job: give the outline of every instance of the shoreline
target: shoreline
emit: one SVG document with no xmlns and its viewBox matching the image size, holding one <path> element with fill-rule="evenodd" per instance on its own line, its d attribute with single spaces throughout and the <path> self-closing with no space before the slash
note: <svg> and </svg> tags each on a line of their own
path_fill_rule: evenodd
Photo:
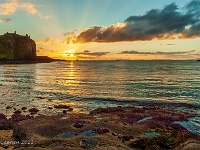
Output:
<svg viewBox="0 0 200 150">
<path fill-rule="evenodd" d="M 186 122 L 191 118 L 200 116 L 195 111 L 198 107 L 191 105 L 184 105 L 195 110 L 193 112 L 180 111 L 171 109 L 167 109 L 163 106 L 156 103 L 141 103 L 139 107 L 124 107 L 120 106 L 118 107 L 98 108 L 92 111 L 88 114 L 69 113 L 65 110 L 62 114 L 51 116 L 39 115 L 35 117 L 33 116 L 40 111 L 36 109 L 32 109 L 29 115 L 23 115 L 20 111 L 16 111 L 12 116 L 11 119 L 4 119 L 4 124 L 1 129 L 9 129 L 13 130 L 13 141 L 32 141 L 32 143 L 26 144 L 6 145 L 11 148 L 22 149 L 30 148 L 43 149 L 41 148 L 52 149 L 57 148 L 62 149 L 66 148 L 75 149 L 92 148 L 97 149 L 117 149 L 121 150 L 130 149 L 153 149 L 157 148 L 161 149 L 165 148 L 170 149 L 178 149 L 186 147 L 195 147 L 200 148 L 200 135 L 193 133 L 176 122 Z M 3 121 L 1 114 L 0 122 L 2 125 Z M 59 105 L 57 108 L 67 107 Z"/>
<path fill-rule="evenodd" d="M 28 64 L 43 63 L 58 62 L 61 61 L 59 62 L 63 62 L 66 60 L 60 60 L 54 59 L 56 60 L 53 59 L 49 59 L 51 60 L 31 60 L 33 61 L 29 60 L 6 60 L 4 61 L 0 60 L 0 65 L 5 64 Z"/>
</svg>

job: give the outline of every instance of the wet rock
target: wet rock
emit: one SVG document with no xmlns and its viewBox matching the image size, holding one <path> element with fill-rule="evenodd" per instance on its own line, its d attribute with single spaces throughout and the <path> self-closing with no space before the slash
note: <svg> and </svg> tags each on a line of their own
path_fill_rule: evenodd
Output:
<svg viewBox="0 0 200 150">
<path fill-rule="evenodd" d="M 11 106 L 7 106 L 6 109 L 8 109 L 13 108 Z"/>
<path fill-rule="evenodd" d="M 123 112 L 124 112 L 124 109 L 121 107 L 111 107 L 107 108 L 98 108 L 90 112 L 90 114 L 94 115 L 95 114 L 108 113 L 113 113 L 118 112 L 116 113 Z"/>
<path fill-rule="evenodd" d="M 96 140 L 93 138 L 84 138 L 86 139 L 82 139 L 80 142 L 80 146 L 83 148 L 88 148 L 86 149 L 91 148 L 92 148 L 96 147 L 98 143 L 97 140 Z"/>
<path fill-rule="evenodd" d="M 129 144 L 130 147 L 133 148 L 146 149 L 144 150 L 148 149 L 151 150 L 149 149 L 155 148 L 155 149 L 157 148 L 159 150 L 166 149 L 170 149 L 172 148 L 170 144 L 167 142 L 167 138 L 164 136 L 160 136 L 158 137 L 148 138 L 144 138 L 138 139 L 134 141 L 131 141 Z"/>
<path fill-rule="evenodd" d="M 12 124 L 14 125 L 20 121 L 29 119 L 34 118 L 32 116 L 28 115 L 23 115 L 20 113 L 15 113 L 11 116 Z"/>
<path fill-rule="evenodd" d="M 35 108 L 31 108 L 33 109 L 29 109 L 30 114 L 32 115 L 36 114 L 39 110 Z"/>
<path fill-rule="evenodd" d="M 25 110 L 27 109 L 27 107 L 23 107 L 20 109 Z"/>
<path fill-rule="evenodd" d="M 63 110 L 63 114 L 67 114 L 67 110 Z"/>
<path fill-rule="evenodd" d="M 102 134 L 92 138 L 97 138 L 100 143 L 108 142 L 106 138 L 112 141 L 112 139 L 117 140 L 121 145 L 129 143 L 131 148 L 160 150 L 158 149 L 172 149 L 178 146 L 186 140 L 190 138 L 195 138 L 199 136 L 197 135 L 195 136 L 189 131 L 179 125 L 171 123 L 166 119 L 174 120 L 178 119 L 178 116 L 182 116 L 185 114 L 179 111 L 169 110 L 158 108 L 155 110 L 149 107 L 149 108 L 145 110 L 142 108 L 137 108 L 137 109 L 129 107 L 127 108 L 123 107 L 115 108 L 108 108 L 108 110 L 103 109 L 99 109 L 98 113 L 94 110 L 95 116 L 88 114 L 68 114 L 66 119 L 66 115 L 46 116 L 42 115 L 25 121 L 21 121 L 16 125 L 14 129 L 15 137 L 18 137 L 21 141 L 23 138 L 30 139 L 34 139 L 35 144 L 38 141 L 40 143 L 45 139 L 52 139 L 58 135 L 67 136 L 72 134 L 68 132 L 72 132 L 76 133 L 72 140 L 77 140 L 75 145 L 85 136 L 89 135 L 93 136 L 92 133 Z M 149 132 L 158 132 L 159 134 L 154 136 L 150 136 L 144 137 L 145 133 Z M 123 122 L 129 120 L 134 123 L 134 125 L 124 125 Z M 80 144 L 82 143 L 82 148 L 90 147 L 83 143 L 88 143 L 84 140 Z M 95 120 L 95 117 L 99 117 L 103 119 L 100 120 Z M 64 140 L 71 142 L 70 139 L 64 139 Z M 151 117 L 154 119 L 144 118 L 146 117 Z M 109 132 L 113 134 L 103 134 Z M 132 113 L 135 109 L 135 113 L 131 114 Z M 63 140 L 63 139 L 56 139 L 57 140 Z M 119 109 L 119 112 L 115 111 Z M 127 118 L 123 118 L 124 115 Z M 82 136 L 76 136 L 81 134 Z M 118 139 L 118 135 L 119 137 L 121 140 Z M 163 119 L 165 120 L 158 120 Z"/>
<path fill-rule="evenodd" d="M 200 148 L 200 141 L 193 140 L 189 140 L 185 142 L 176 148 L 174 149 L 177 150 L 199 150 Z"/>
<path fill-rule="evenodd" d="M 59 147 L 64 145 L 59 141 L 54 141 L 53 143 L 48 146 L 51 147 Z"/>
<path fill-rule="evenodd" d="M 72 124 L 73 127 L 77 128 L 81 128 L 87 125 L 85 121 L 77 121 L 77 122 Z"/>
<path fill-rule="evenodd" d="M 2 130 L 6 130 L 10 128 L 10 126 L 8 121 L 5 115 L 1 113 L 0 114 L 0 129 Z"/>
<path fill-rule="evenodd" d="M 75 136 L 77 134 L 74 132 L 65 132 L 63 133 L 58 135 L 54 138 L 70 138 Z"/>
<path fill-rule="evenodd" d="M 128 140 L 133 139 L 133 136 L 129 136 L 123 135 L 122 138 L 122 142 L 126 141 L 130 141 Z"/>
<path fill-rule="evenodd" d="M 69 111 L 73 111 L 73 108 L 69 107 L 68 110 Z"/>
<path fill-rule="evenodd" d="M 185 128 L 182 126 L 178 124 L 171 124 L 170 126 L 175 130 L 177 131 L 181 131 L 185 138 L 190 138 L 195 139 L 200 141 L 200 136 L 189 131 Z"/>
<path fill-rule="evenodd" d="M 17 110 L 13 113 L 16 114 L 20 114 L 22 112 L 19 110 Z"/>
<path fill-rule="evenodd" d="M 69 106 L 64 104 L 60 104 L 58 105 L 54 105 L 54 108 L 61 109 L 69 109 L 71 107 Z"/>
<path fill-rule="evenodd" d="M 93 129 L 99 134 L 109 133 L 109 130 L 106 128 L 96 128 L 98 129 Z"/>
<path fill-rule="evenodd" d="M 0 122 L 3 122 L 7 120 L 6 116 L 2 113 L 0 113 Z"/>
<path fill-rule="evenodd" d="M 92 130 L 85 130 L 87 131 L 80 132 L 79 135 L 82 136 L 96 136 L 98 133 L 96 131 Z"/>
<path fill-rule="evenodd" d="M 156 130 L 159 132 L 153 131 L 149 131 L 145 133 L 143 137 L 130 141 L 129 146 L 132 148 L 147 149 L 149 150 L 154 149 L 152 150 L 172 149 L 174 148 L 184 141 L 184 136 L 182 132 L 175 130 L 172 128 L 168 128 L 161 130 Z"/>
<path fill-rule="evenodd" d="M 48 109 L 53 109 L 53 108 L 49 106 Z"/>
<path fill-rule="evenodd" d="M 144 136 L 146 138 L 153 137 L 159 135 L 159 133 L 157 132 L 152 131 L 150 132 L 146 132 Z"/>
</svg>

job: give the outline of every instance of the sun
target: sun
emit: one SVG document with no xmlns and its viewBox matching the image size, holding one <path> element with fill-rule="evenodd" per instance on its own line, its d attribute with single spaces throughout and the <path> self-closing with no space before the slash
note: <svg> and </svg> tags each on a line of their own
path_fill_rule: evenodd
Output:
<svg viewBox="0 0 200 150">
<path fill-rule="evenodd" d="M 75 60 L 76 59 L 75 50 L 64 50 L 64 55 L 65 59 L 70 60 Z"/>
</svg>

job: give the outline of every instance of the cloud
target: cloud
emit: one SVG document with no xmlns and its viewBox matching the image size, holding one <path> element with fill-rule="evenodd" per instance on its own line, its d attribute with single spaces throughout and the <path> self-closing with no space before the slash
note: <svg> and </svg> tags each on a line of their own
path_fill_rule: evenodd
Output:
<svg viewBox="0 0 200 150">
<path fill-rule="evenodd" d="M 45 49 L 43 47 L 39 47 L 40 50 Z"/>
<path fill-rule="evenodd" d="M 8 2 L 0 4 L 0 15 L 10 15 L 17 11 L 17 10 L 21 9 L 26 11 L 31 14 L 35 14 L 39 11 L 35 8 L 35 5 L 29 2 L 20 2 L 17 0 L 9 0 Z"/>
<path fill-rule="evenodd" d="M 162 9 L 152 9 L 148 11 L 143 15 L 137 16 L 131 16 L 126 19 L 123 23 L 113 24 L 109 26 L 102 27 L 100 26 L 96 26 L 82 30 L 79 35 L 68 36 L 65 43 L 75 43 L 98 42 L 111 42 L 134 41 L 143 41 L 156 39 L 161 40 L 165 39 L 188 38 L 195 38 L 200 36 L 200 0 L 193 0 L 186 5 L 182 12 L 175 3 L 170 3 L 172 4 L 167 5 Z"/>
<path fill-rule="evenodd" d="M 53 16 L 51 15 L 43 15 L 39 13 L 38 12 L 38 16 L 42 19 L 48 20 L 53 18 Z"/>
<path fill-rule="evenodd" d="M 64 33 L 64 36 L 67 36 L 75 34 L 76 31 L 79 31 L 77 29 L 73 30 L 74 31 Z"/>
<path fill-rule="evenodd" d="M 119 53 L 116 54 L 175 54 L 173 55 L 182 54 L 189 54 L 194 52 L 197 50 L 184 51 L 170 52 L 159 52 L 161 51 L 153 52 L 141 52 L 133 50 L 129 51 L 123 51 Z"/>
<path fill-rule="evenodd" d="M 10 22 L 12 20 L 10 18 L 6 18 L 4 19 L 0 19 L 0 22 Z"/>
<path fill-rule="evenodd" d="M 84 53 L 89 53 L 91 51 L 87 50 L 84 50 Z"/>
<path fill-rule="evenodd" d="M 84 52 L 75 53 L 76 56 L 85 56 L 83 57 L 88 56 L 93 56 L 97 57 L 105 55 L 111 52 L 89 52 L 89 50 L 85 50 Z"/>
<path fill-rule="evenodd" d="M 55 41 L 54 40 L 50 38 L 46 38 L 44 41 L 44 43 L 53 44 L 51 45 L 55 44 Z"/>
<path fill-rule="evenodd" d="M 170 44 L 159 44 L 162 45 L 171 46 L 175 46 L 177 44 L 173 44 L 169 43 Z"/>
</svg>

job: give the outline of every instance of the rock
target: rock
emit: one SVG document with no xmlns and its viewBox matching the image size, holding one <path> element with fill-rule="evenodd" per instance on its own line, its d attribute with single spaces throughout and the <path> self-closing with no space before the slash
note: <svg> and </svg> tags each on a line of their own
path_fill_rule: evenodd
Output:
<svg viewBox="0 0 200 150">
<path fill-rule="evenodd" d="M 96 131 L 92 130 L 85 130 L 87 131 L 80 132 L 79 135 L 82 136 L 96 136 L 98 133 Z"/>
<path fill-rule="evenodd" d="M 25 110 L 27 109 L 27 107 L 23 107 L 20 109 Z"/>
<path fill-rule="evenodd" d="M 0 50 L 0 54 L 3 54 L 4 57 L 2 58 L 6 59 L 10 59 L 27 60 L 34 60 L 36 57 L 36 46 L 35 41 L 34 41 L 29 37 L 31 36 L 26 35 L 26 36 L 15 34 L 17 33 L 7 33 L 5 34 L 0 36 L 0 45 L 1 49 Z"/>
<path fill-rule="evenodd" d="M 33 109 L 29 109 L 30 114 L 32 115 L 36 114 L 39 110 L 35 108 L 31 108 Z"/>
<path fill-rule="evenodd" d="M 189 140 L 185 142 L 176 148 L 174 149 L 177 150 L 200 150 L 200 141 L 193 140 Z"/>
<path fill-rule="evenodd" d="M 7 119 L 5 115 L 1 113 L 0 114 L 0 127 L 1 131 L 3 128 L 4 130 L 7 123 Z"/>
<path fill-rule="evenodd" d="M 69 109 L 70 107 L 70 106 L 62 104 L 58 104 L 60 105 L 54 105 L 54 108 L 61 109 Z"/>
<path fill-rule="evenodd" d="M 50 147 L 59 147 L 64 145 L 59 141 L 56 141 L 54 142 L 53 143 L 48 146 Z"/>
<path fill-rule="evenodd" d="M 22 112 L 19 110 L 17 110 L 13 113 L 16 114 L 20 114 Z"/>
<path fill-rule="evenodd" d="M 85 126 L 86 126 L 86 122 L 84 121 L 77 121 L 77 122 L 72 124 L 73 127 L 77 128 L 81 128 Z"/>
<path fill-rule="evenodd" d="M 115 112 L 119 113 L 120 112 L 124 112 L 124 109 L 120 107 L 110 107 L 108 108 L 98 108 L 94 110 L 93 110 L 89 113 L 93 115 L 95 114 L 104 113 L 115 113 Z"/>
<path fill-rule="evenodd" d="M 67 114 L 67 110 L 63 110 L 63 114 Z"/>
<path fill-rule="evenodd" d="M 70 138 L 75 136 L 77 134 L 74 132 L 65 132 L 63 133 L 58 135 L 54 138 Z"/>
<path fill-rule="evenodd" d="M 48 109 L 53 109 L 53 108 L 49 106 Z"/>
<path fill-rule="evenodd" d="M 73 108 L 70 107 L 69 109 L 68 107 L 68 111 L 73 111 Z"/>
<path fill-rule="evenodd" d="M 80 142 L 80 146 L 87 149 L 89 148 L 93 148 L 97 146 L 98 142 L 93 138 L 84 138 L 86 139 L 82 139 Z"/>
<path fill-rule="evenodd" d="M 45 141 L 50 140 L 54 140 L 62 141 L 64 146 L 65 145 L 69 144 L 73 142 L 72 145 L 79 149 L 81 144 L 82 149 L 89 147 L 86 139 L 82 136 L 93 136 L 94 140 L 98 138 L 98 143 L 99 145 L 95 148 L 100 148 L 102 145 L 107 146 L 110 142 L 116 146 L 118 144 L 125 145 L 129 144 L 130 148 L 147 149 L 153 149 L 157 150 L 164 149 L 174 149 L 185 141 L 189 139 L 189 138 L 198 139 L 199 135 L 193 136 L 191 132 L 181 126 L 170 122 L 176 120 L 180 117 L 181 120 L 186 118 L 189 116 L 187 113 L 179 111 L 163 109 L 159 108 L 156 111 L 149 106 L 144 108 L 124 107 L 108 108 L 108 110 L 102 109 L 98 109 L 98 111 L 92 111 L 96 115 L 86 114 L 77 114 L 69 113 L 66 119 L 66 115 L 62 114 L 53 116 L 47 116 L 43 115 L 37 116 L 32 119 L 20 121 L 14 127 L 13 132 L 13 136 L 21 140 L 29 140 L 34 139 L 34 142 L 36 145 Z M 123 125 L 124 121 L 130 120 L 130 122 L 134 122 L 134 125 Z M 160 133 L 152 136 L 143 136 L 147 133 L 153 133 L 155 132 Z M 56 138 L 59 134 L 61 138 L 62 137 L 67 137 L 72 136 L 74 137 L 62 139 Z M 96 120 L 95 117 L 99 117 L 103 119 L 100 120 Z M 154 119 L 143 119 L 146 117 L 151 117 Z M 131 114 L 130 112 L 134 112 L 135 109 L 135 113 Z M 163 118 L 166 120 L 158 120 Z M 103 134 L 109 132 L 109 134 Z M 14 114 L 17 115 L 22 115 L 20 114 Z M 184 114 L 186 114 L 184 118 Z"/>
<path fill-rule="evenodd" d="M 0 114 L 0 130 L 7 130 L 12 129 L 11 121 L 7 119 L 5 115 L 1 113 Z"/>
<path fill-rule="evenodd" d="M 8 109 L 13 108 L 11 106 L 7 106 L 6 109 Z"/>
<path fill-rule="evenodd" d="M 99 134 L 109 133 L 109 130 L 106 128 L 96 128 L 98 129 L 93 129 Z"/>
<path fill-rule="evenodd" d="M 29 119 L 34 118 L 32 116 L 28 115 L 23 115 L 20 113 L 15 113 L 11 116 L 12 124 L 13 125 L 14 125 L 20 121 Z"/>
</svg>

